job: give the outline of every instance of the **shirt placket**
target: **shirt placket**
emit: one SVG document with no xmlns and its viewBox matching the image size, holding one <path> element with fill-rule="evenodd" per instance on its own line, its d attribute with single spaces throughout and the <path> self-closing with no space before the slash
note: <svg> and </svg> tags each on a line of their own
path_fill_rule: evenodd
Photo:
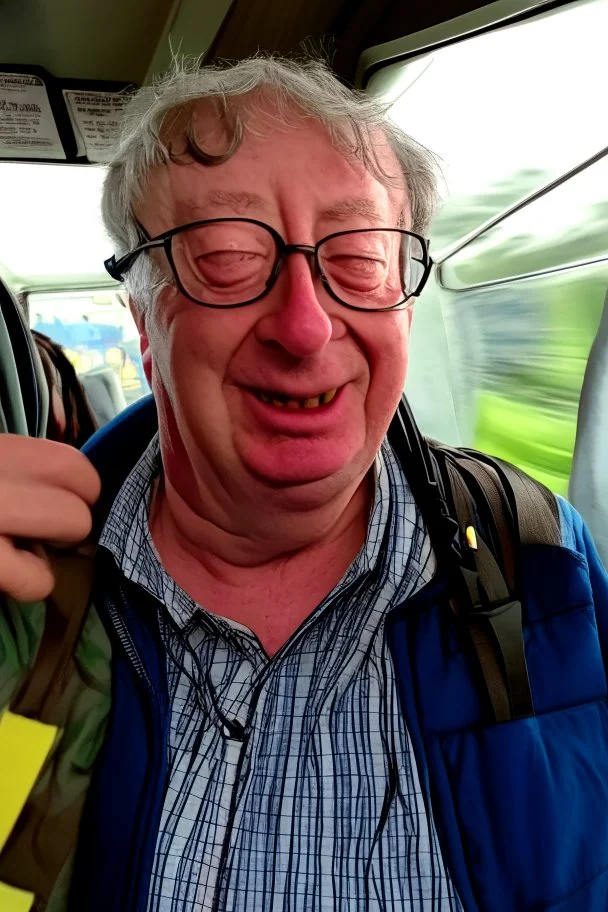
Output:
<svg viewBox="0 0 608 912">
<path fill-rule="evenodd" d="M 256 699 L 256 684 L 265 663 L 261 648 L 232 628 L 229 633 L 230 644 L 222 634 L 228 633 L 223 627 L 224 622 L 218 622 L 218 644 L 213 651 L 213 659 L 208 669 L 209 675 L 202 687 L 214 687 L 213 702 L 215 710 L 211 724 L 218 727 L 218 749 L 223 753 L 221 790 L 216 800 L 217 822 L 211 853 L 206 862 L 208 873 L 203 893 L 198 897 L 204 912 L 224 909 L 223 873 L 231 843 L 239 783 L 249 744 L 248 723 L 251 713 L 252 702 Z M 201 642 L 196 633 L 190 637 L 190 647 L 196 651 Z M 234 663 L 229 682 L 224 681 L 226 665 Z M 240 661 L 235 662 L 234 649 L 242 650 Z M 239 642 L 237 647 L 234 643 L 235 636 Z"/>
<path fill-rule="evenodd" d="M 249 766 L 253 762 L 251 752 L 254 739 L 257 710 L 263 697 L 267 676 L 259 673 L 251 688 L 246 702 L 241 700 L 238 722 L 239 731 L 223 726 L 222 731 L 226 753 L 225 767 L 226 773 L 222 807 L 227 813 L 222 846 L 218 862 L 211 912 L 227 912 L 226 901 L 229 890 L 231 872 L 233 868 L 233 857 L 238 839 L 238 819 L 242 796 L 245 790 Z"/>
</svg>

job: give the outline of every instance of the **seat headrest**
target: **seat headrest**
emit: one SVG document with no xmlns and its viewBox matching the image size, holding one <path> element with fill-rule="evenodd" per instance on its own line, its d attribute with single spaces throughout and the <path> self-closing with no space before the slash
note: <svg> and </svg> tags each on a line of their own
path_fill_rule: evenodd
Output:
<svg viewBox="0 0 608 912">
<path fill-rule="evenodd" d="M 3 431 L 42 437 L 45 433 L 48 416 L 49 398 L 41 362 L 34 342 L 18 303 L 6 285 L 0 279 L 0 347 L 1 407 L 4 424 Z"/>
</svg>

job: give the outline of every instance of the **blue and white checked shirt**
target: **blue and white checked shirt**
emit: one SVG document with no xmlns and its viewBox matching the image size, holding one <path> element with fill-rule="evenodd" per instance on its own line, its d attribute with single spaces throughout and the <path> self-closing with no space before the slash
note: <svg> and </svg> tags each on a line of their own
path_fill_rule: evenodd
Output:
<svg viewBox="0 0 608 912">
<path fill-rule="evenodd" d="M 161 628 L 167 651 L 169 694 L 172 708 L 169 744 L 169 779 L 159 831 L 148 905 L 149 912 L 454 912 L 462 909 L 443 865 L 434 826 L 425 809 L 411 746 L 398 700 L 394 670 L 385 637 L 385 619 L 390 608 L 413 593 L 433 576 L 434 557 L 418 510 L 394 454 L 386 444 L 376 462 L 376 493 L 366 543 L 341 582 L 270 661 L 253 634 L 240 624 L 208 613 L 177 586 L 162 566 L 149 534 L 148 513 L 152 484 L 162 466 L 156 437 L 125 483 L 108 518 L 101 543 L 111 551 L 126 576 L 162 601 Z"/>
</svg>

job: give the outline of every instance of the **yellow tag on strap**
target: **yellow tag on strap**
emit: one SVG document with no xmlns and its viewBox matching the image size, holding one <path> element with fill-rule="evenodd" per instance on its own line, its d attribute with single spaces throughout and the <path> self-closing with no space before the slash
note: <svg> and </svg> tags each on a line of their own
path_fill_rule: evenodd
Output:
<svg viewBox="0 0 608 912">
<path fill-rule="evenodd" d="M 7 710 L 0 714 L 0 852 L 1 852 L 22 810 L 53 745 L 58 732 L 58 728 L 13 713 Z M 0 910 L 5 911 L 6 907 L 0 903 Z"/>
<path fill-rule="evenodd" d="M 476 532 L 473 526 L 469 524 L 465 531 L 466 540 L 469 548 L 474 551 L 478 551 L 478 546 Z"/>
<path fill-rule="evenodd" d="M 30 912 L 35 898 L 34 894 L 0 883 L 0 909 L 3 912 Z"/>
</svg>

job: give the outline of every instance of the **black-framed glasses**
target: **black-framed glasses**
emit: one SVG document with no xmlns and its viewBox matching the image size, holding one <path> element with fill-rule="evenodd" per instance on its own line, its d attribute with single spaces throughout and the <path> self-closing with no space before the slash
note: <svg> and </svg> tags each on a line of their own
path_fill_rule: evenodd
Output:
<svg viewBox="0 0 608 912">
<path fill-rule="evenodd" d="M 105 261 L 106 270 L 114 279 L 121 281 L 139 255 L 154 248 L 163 248 L 180 291 L 193 302 L 203 306 L 217 308 L 233 308 L 255 303 L 273 288 L 288 255 L 298 253 L 308 256 L 313 271 L 331 297 L 346 307 L 367 311 L 385 311 L 399 308 L 422 292 L 432 266 L 427 240 L 416 234 L 399 228 L 365 228 L 337 232 L 324 237 L 313 246 L 286 243 L 276 230 L 260 221 L 244 218 L 218 218 L 193 222 L 173 229 L 144 242 L 117 260 L 114 255 Z"/>
</svg>

